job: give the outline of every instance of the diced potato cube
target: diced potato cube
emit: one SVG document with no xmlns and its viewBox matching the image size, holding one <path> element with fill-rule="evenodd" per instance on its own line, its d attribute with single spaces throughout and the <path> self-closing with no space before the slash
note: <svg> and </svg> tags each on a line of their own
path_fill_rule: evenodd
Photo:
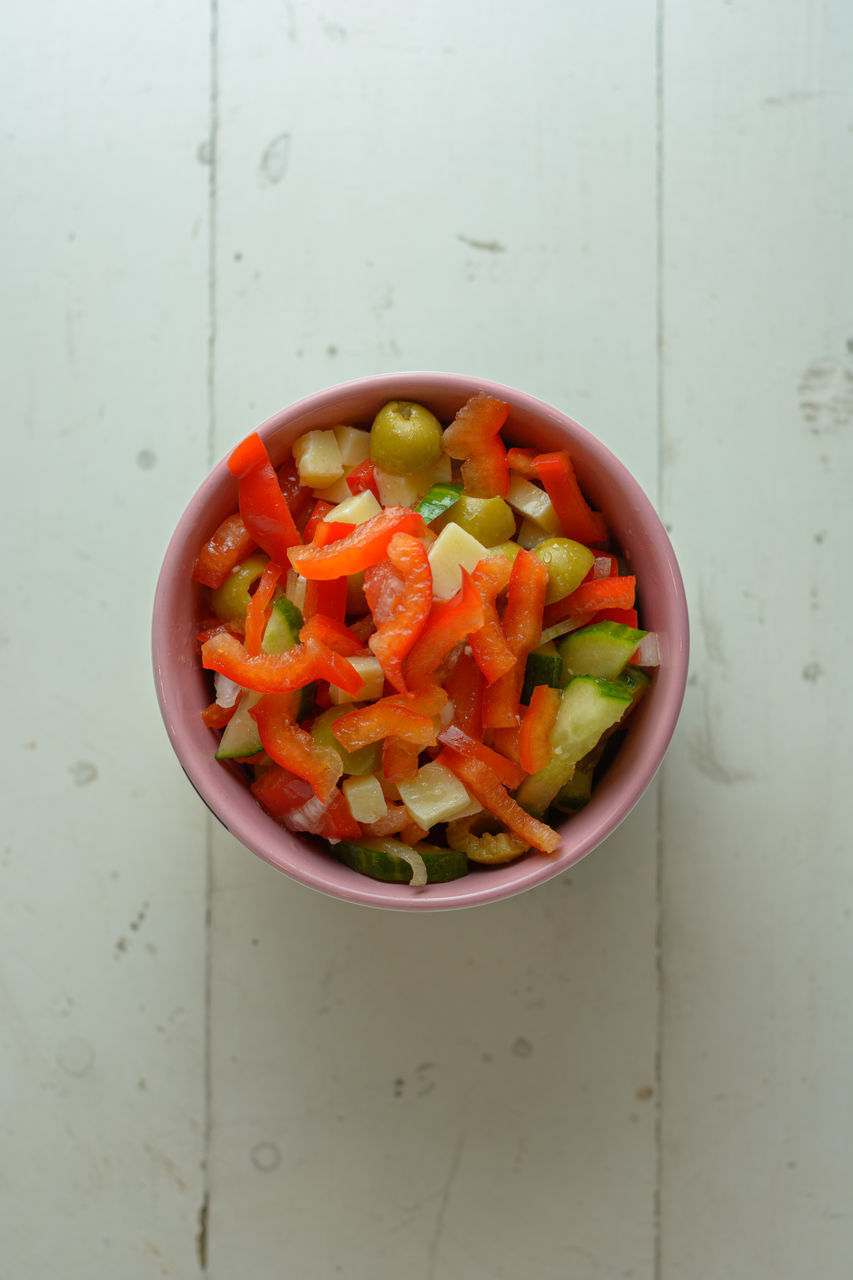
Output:
<svg viewBox="0 0 853 1280">
<path fill-rule="evenodd" d="M 468 810 L 472 799 L 465 787 L 450 770 L 439 764 L 432 762 L 421 767 L 413 779 L 397 783 L 401 798 L 409 814 L 418 825 L 425 829 L 431 828 L 435 823 L 449 821 Z"/>
<path fill-rule="evenodd" d="M 446 525 L 430 548 L 428 556 L 432 572 L 434 597 L 443 600 L 450 599 L 462 587 L 462 568 L 471 573 L 478 562 L 488 556 L 488 550 L 472 536 L 455 523 L 451 522 Z"/>
<path fill-rule="evenodd" d="M 343 475 L 343 463 L 339 447 L 333 431 L 329 430 L 312 430 L 299 437 L 293 444 L 292 451 L 302 485 L 314 488 L 322 488 L 331 484 Z"/>
<path fill-rule="evenodd" d="M 328 687 L 331 702 L 338 705 L 355 701 L 375 701 L 383 696 L 385 676 L 378 659 L 372 655 L 358 655 L 347 658 L 365 682 L 356 694 L 349 693 L 332 684 Z"/>
<path fill-rule="evenodd" d="M 300 611 L 304 611 L 307 581 L 292 568 L 287 571 L 287 579 L 285 589 L 285 595 Z"/>
<path fill-rule="evenodd" d="M 469 805 L 463 812 L 455 814 L 455 818 L 463 818 L 477 815 L 484 812 L 483 807 L 473 796 Z"/>
<path fill-rule="evenodd" d="M 353 818 L 358 822 L 369 823 L 377 821 L 387 813 L 387 803 L 378 778 L 371 773 L 361 776 L 352 776 L 345 778 L 342 784 L 342 790 Z"/>
<path fill-rule="evenodd" d="M 419 498 L 417 479 L 414 475 L 397 476 L 375 468 L 375 477 L 381 503 L 383 507 L 390 506 L 412 507 Z"/>
<path fill-rule="evenodd" d="M 330 523 L 339 522 L 357 524 L 362 523 L 376 515 L 381 514 L 382 508 L 371 490 L 367 489 L 351 495 L 336 506 L 334 510 L 326 515 L 325 522 Z"/>
<path fill-rule="evenodd" d="M 513 474 L 510 480 L 507 500 L 510 506 L 524 516 L 543 528 L 545 534 L 553 536 L 563 536 L 563 529 L 558 516 L 545 490 L 533 484 L 521 476 Z"/>
<path fill-rule="evenodd" d="M 314 488 L 314 497 L 335 504 L 342 503 L 352 496 L 351 491 L 346 481 L 345 477 L 341 477 L 331 484 L 321 488 Z"/>
<path fill-rule="evenodd" d="M 354 467 L 367 460 L 370 456 L 370 439 L 369 432 L 349 426 L 340 425 L 334 427 L 333 431 L 339 448 L 343 465 L 348 468 Z"/>
</svg>

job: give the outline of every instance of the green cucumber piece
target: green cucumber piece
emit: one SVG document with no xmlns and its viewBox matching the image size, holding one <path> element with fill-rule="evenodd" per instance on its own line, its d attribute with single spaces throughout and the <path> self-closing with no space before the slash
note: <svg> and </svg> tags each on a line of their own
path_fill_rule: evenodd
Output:
<svg viewBox="0 0 853 1280">
<path fill-rule="evenodd" d="M 594 771 L 594 766 L 584 766 L 580 764 L 575 769 L 573 775 L 561 789 L 553 802 L 554 807 L 564 812 L 570 813 L 579 811 L 589 802 L 591 795 Z"/>
<path fill-rule="evenodd" d="M 297 644 L 303 621 L 302 613 L 284 594 L 275 599 L 262 641 L 262 650 L 267 653 L 276 654 L 286 652 Z"/>
<path fill-rule="evenodd" d="M 426 523 L 430 523 L 446 511 L 458 501 L 463 491 L 462 486 L 449 483 L 439 483 L 432 486 L 418 504 L 415 509 L 423 518 Z"/>
<path fill-rule="evenodd" d="M 332 726 L 338 718 L 355 709 L 358 704 L 344 704 L 328 708 L 315 720 L 311 728 L 311 736 L 318 745 L 334 749 L 342 760 L 343 774 L 360 776 L 378 771 L 381 766 L 381 743 L 376 743 L 367 745 L 353 752 L 347 751 L 339 742 L 332 732 Z"/>
<path fill-rule="evenodd" d="M 647 633 L 617 622 L 603 621 L 572 632 L 563 638 L 557 646 L 563 663 L 564 684 L 573 676 L 588 675 L 612 680 L 622 671 Z"/>
<path fill-rule="evenodd" d="M 521 696 L 521 702 L 528 705 L 534 688 L 540 685 L 545 685 L 555 688 L 561 688 L 563 684 L 562 675 L 563 664 L 557 648 L 553 642 L 549 642 L 533 650 L 528 656 L 526 662 L 524 680 Z"/>
<path fill-rule="evenodd" d="M 263 695 L 256 692 L 240 694 L 239 703 L 235 712 L 223 731 L 215 757 L 218 761 L 251 756 L 263 750 L 257 724 L 250 714 L 250 709 L 254 707 Z"/>
<path fill-rule="evenodd" d="M 631 694 L 632 702 L 635 706 L 649 689 L 651 685 L 651 678 L 647 672 L 635 665 L 629 665 L 621 672 L 614 682 Z"/>
<path fill-rule="evenodd" d="M 596 773 L 606 749 L 610 750 L 613 734 L 620 734 L 627 720 L 651 685 L 651 679 L 647 673 L 635 666 L 626 668 L 613 682 L 628 693 L 631 700 L 620 720 L 604 732 L 590 752 L 578 762 L 573 775 L 561 789 L 553 803 L 556 808 L 566 812 L 574 812 L 585 806 L 590 799 Z"/>
<path fill-rule="evenodd" d="M 397 851 L 416 852 L 423 858 L 429 883 L 445 882 L 459 878 L 468 873 L 468 862 L 465 854 L 455 850 L 445 849 L 423 844 L 414 848 L 391 838 L 364 840 L 358 842 L 342 841 L 332 844 L 331 849 L 336 857 L 356 871 L 377 880 L 388 882 L 410 883 L 413 873 L 412 865 Z"/>
<path fill-rule="evenodd" d="M 530 813 L 541 818 L 551 803 L 571 778 L 577 765 L 598 742 L 606 731 L 619 722 L 632 703 L 632 695 L 626 688 L 616 683 L 589 676 L 579 676 L 572 679 L 563 691 L 560 706 L 550 740 L 554 755 L 544 767 L 524 780 L 515 795 L 517 802 Z"/>
</svg>

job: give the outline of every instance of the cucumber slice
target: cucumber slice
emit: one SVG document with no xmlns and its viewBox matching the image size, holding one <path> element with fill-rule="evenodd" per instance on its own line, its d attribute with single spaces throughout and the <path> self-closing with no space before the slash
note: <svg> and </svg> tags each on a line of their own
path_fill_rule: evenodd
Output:
<svg viewBox="0 0 853 1280">
<path fill-rule="evenodd" d="M 583 808 L 590 801 L 594 771 L 594 766 L 584 766 L 578 765 L 572 777 L 561 789 L 553 802 L 555 808 L 568 813 L 576 812 Z"/>
<path fill-rule="evenodd" d="M 347 751 L 338 741 L 332 731 L 332 726 L 338 718 L 351 712 L 357 704 L 349 703 L 328 708 L 314 722 L 311 728 L 311 736 L 318 745 L 334 749 L 342 760 L 343 774 L 359 776 L 379 771 L 381 765 L 381 743 L 370 744 L 353 752 Z"/>
<path fill-rule="evenodd" d="M 357 872 L 378 880 L 389 882 L 409 883 L 412 879 L 413 869 L 411 863 L 399 855 L 401 850 L 409 854 L 416 853 L 423 859 L 429 883 L 447 882 L 467 874 L 468 864 L 466 855 L 457 851 L 423 844 L 413 847 L 393 839 L 372 839 L 357 842 L 340 841 L 330 847 L 334 855 Z"/>
<path fill-rule="evenodd" d="M 218 761 L 251 756 L 263 750 L 257 724 L 249 713 L 263 695 L 255 692 L 248 692 L 241 695 L 236 711 L 224 729 L 215 757 Z"/>
<path fill-rule="evenodd" d="M 439 483 L 433 485 L 419 503 L 415 509 L 423 518 L 426 523 L 430 523 L 456 503 L 463 492 L 461 485 L 446 483 Z"/>
<path fill-rule="evenodd" d="M 557 646 L 563 662 L 563 676 L 566 683 L 572 676 L 587 675 L 612 680 L 623 670 L 647 632 L 634 629 L 624 624 L 608 621 L 603 621 L 573 632 L 561 640 Z"/>
<path fill-rule="evenodd" d="M 572 679 L 563 691 L 560 707 L 550 739 L 554 754 L 549 762 L 541 770 L 525 779 L 515 796 L 518 803 L 534 816 L 541 818 L 551 803 L 572 777 L 577 764 L 597 743 L 604 733 L 621 719 L 632 703 L 632 695 L 626 688 L 616 683 L 588 676 L 580 676 Z"/>
<path fill-rule="evenodd" d="M 651 685 L 651 679 L 646 672 L 636 667 L 628 667 L 613 681 L 630 695 L 631 700 L 622 718 L 603 733 L 595 747 L 578 762 L 573 775 L 561 789 L 553 803 L 556 808 L 566 812 L 574 812 L 585 806 L 589 801 L 597 770 L 614 734 L 621 733 L 627 719 Z"/>
<path fill-rule="evenodd" d="M 262 639 L 262 650 L 267 653 L 278 654 L 289 650 L 298 642 L 299 634 L 303 624 L 303 614 L 285 595 L 279 595 L 275 601 Z"/>
<path fill-rule="evenodd" d="M 528 704 L 534 688 L 541 684 L 556 688 L 561 688 L 563 684 L 562 675 L 563 663 L 556 646 L 551 641 L 532 651 L 527 658 L 521 698 L 522 703 Z"/>
</svg>

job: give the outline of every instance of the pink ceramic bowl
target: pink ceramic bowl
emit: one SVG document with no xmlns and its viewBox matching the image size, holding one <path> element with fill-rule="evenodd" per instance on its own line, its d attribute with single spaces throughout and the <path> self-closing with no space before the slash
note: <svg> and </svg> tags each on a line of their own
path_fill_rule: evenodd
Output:
<svg viewBox="0 0 853 1280">
<path fill-rule="evenodd" d="M 367 377 L 314 394 L 272 416 L 259 429 L 275 464 L 284 460 L 295 438 L 310 429 L 345 423 L 368 426 L 377 410 L 391 398 L 404 398 L 426 403 L 445 423 L 476 389 L 510 402 L 511 410 L 505 436 L 512 443 L 545 451 L 564 447 L 570 452 L 583 488 L 593 506 L 602 511 L 637 580 L 642 624 L 659 635 L 662 658 L 650 691 L 630 721 L 626 739 L 587 807 L 562 824 L 562 843 L 553 856 L 534 852 L 507 866 L 474 868 L 462 879 L 417 890 L 367 879 L 337 861 L 317 840 L 286 831 L 258 807 L 238 767 L 214 760 L 215 736 L 201 721 L 200 712 L 211 700 L 209 679 L 201 667 L 194 635 L 201 610 L 200 589 L 190 580 L 193 562 L 201 545 L 237 504 L 236 487 L 224 460 L 219 462 L 191 500 L 168 546 L 156 591 L 153 620 L 153 660 L 160 707 L 174 749 L 193 787 L 226 828 L 252 852 L 298 881 L 336 897 L 371 906 L 418 911 L 466 907 L 506 898 L 542 883 L 570 867 L 599 845 L 625 818 L 650 784 L 671 739 L 682 703 L 688 665 L 688 619 L 682 580 L 670 541 L 650 501 L 623 465 L 595 438 L 565 414 L 519 391 L 473 377 L 441 373 L 400 373 Z"/>
</svg>

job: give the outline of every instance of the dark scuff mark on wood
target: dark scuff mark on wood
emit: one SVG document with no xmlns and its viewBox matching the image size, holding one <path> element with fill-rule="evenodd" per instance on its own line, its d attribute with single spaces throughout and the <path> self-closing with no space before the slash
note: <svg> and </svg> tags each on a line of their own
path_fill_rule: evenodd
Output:
<svg viewBox="0 0 853 1280">
<path fill-rule="evenodd" d="M 497 240 L 481 240 L 458 234 L 457 239 L 470 247 L 481 251 L 493 253 L 501 253 L 506 252 L 506 246 Z"/>
<path fill-rule="evenodd" d="M 207 1237 L 209 1210 L 209 1194 L 205 1193 L 198 1214 L 199 1228 L 196 1237 L 196 1249 L 201 1271 L 207 1271 L 208 1251 L 208 1241 Z"/>
</svg>

